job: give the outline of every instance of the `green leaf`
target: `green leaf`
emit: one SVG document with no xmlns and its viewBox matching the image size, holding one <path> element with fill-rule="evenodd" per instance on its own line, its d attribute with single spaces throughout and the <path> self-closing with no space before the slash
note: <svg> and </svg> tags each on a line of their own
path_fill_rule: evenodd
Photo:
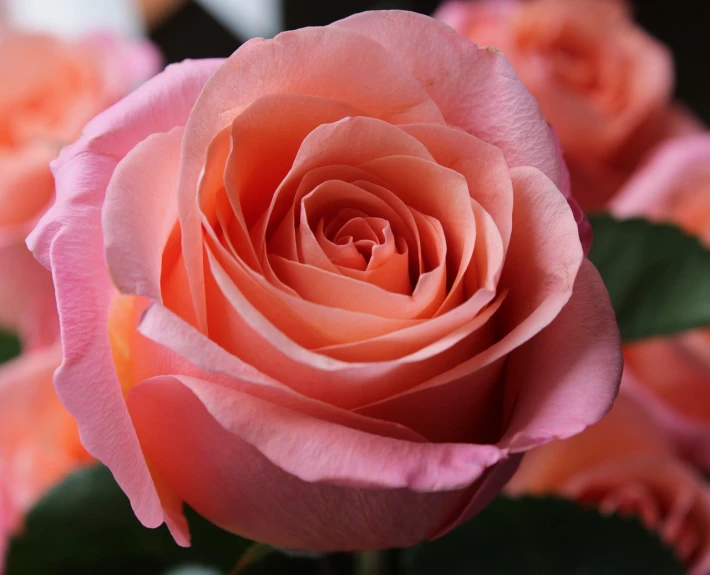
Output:
<svg viewBox="0 0 710 575">
<path fill-rule="evenodd" d="M 19 340 L 15 335 L 0 330 L 0 364 L 1 364 L 19 355 L 21 351 L 21 345 Z"/>
<path fill-rule="evenodd" d="M 189 509 L 185 509 L 192 533 L 192 547 L 184 549 L 177 546 L 165 526 L 155 529 L 147 529 L 138 522 L 125 495 L 117 485 L 108 469 L 100 465 L 76 472 L 48 493 L 28 514 L 23 532 L 11 541 L 7 562 L 7 575 L 124 575 L 156 575 L 178 565 L 198 565 L 228 574 L 251 542 L 228 533 L 211 524 Z"/>
<path fill-rule="evenodd" d="M 474 519 L 439 539 L 404 552 L 404 575 L 519 575 L 523 574 L 558 575 L 627 575 L 633 573 L 648 575 L 683 575 L 685 571 L 676 560 L 672 551 L 662 545 L 656 535 L 646 531 L 636 519 L 602 515 L 592 508 L 580 507 L 570 501 L 548 497 L 512 499 L 500 496 Z"/>
<path fill-rule="evenodd" d="M 656 336 L 668 335 L 692 329 L 710 326 L 710 251 L 702 246 L 698 240 L 672 225 L 654 223 L 641 219 L 617 220 L 607 215 L 597 215 L 589 217 L 595 233 L 590 258 L 600 272 L 609 291 L 624 342 Z"/>
</svg>

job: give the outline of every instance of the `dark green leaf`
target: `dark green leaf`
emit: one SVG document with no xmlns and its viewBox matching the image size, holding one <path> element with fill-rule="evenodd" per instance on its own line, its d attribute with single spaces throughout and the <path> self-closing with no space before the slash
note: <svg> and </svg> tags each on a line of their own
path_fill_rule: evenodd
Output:
<svg viewBox="0 0 710 575">
<path fill-rule="evenodd" d="M 19 355 L 21 351 L 21 346 L 19 340 L 15 335 L 2 331 L 0 331 L 0 364 L 9 360 Z"/>
<path fill-rule="evenodd" d="M 672 334 L 696 328 L 710 326 L 710 250 L 705 249 L 698 240 L 672 225 L 652 223 L 642 219 L 618 220 L 606 215 L 590 216 L 594 232 L 594 243 L 589 257 L 600 272 L 609 291 L 623 338 L 627 341 Z"/>
<path fill-rule="evenodd" d="M 202 566 L 229 573 L 251 542 L 228 533 L 214 526 L 190 510 L 186 510 L 192 533 L 192 547 L 184 550 L 175 544 L 165 526 L 155 529 L 144 528 L 135 517 L 126 497 L 117 485 L 108 469 L 101 465 L 78 471 L 51 491 L 33 509 L 27 517 L 24 531 L 11 541 L 7 566 L 7 575 L 124 575 L 155 575 L 166 571 L 172 567 L 186 564 Z"/>
<path fill-rule="evenodd" d="M 165 572 L 164 575 L 223 575 L 222 572 L 218 571 L 214 569 L 201 566 L 197 565 L 187 565 L 174 568 L 172 568 Z"/>
<path fill-rule="evenodd" d="M 602 515 L 592 508 L 580 507 L 570 501 L 552 498 L 533 498 L 511 499 L 500 496 L 476 518 L 436 541 L 426 543 L 404 552 L 404 575 L 626 575 L 637 573 L 647 575 L 682 575 L 685 571 L 676 560 L 671 550 L 663 546 L 655 535 L 644 529 L 636 519 Z"/>
<path fill-rule="evenodd" d="M 274 552 L 257 562 L 250 564 L 237 572 L 238 575 L 319 575 L 322 573 L 334 574 L 343 573 L 343 571 L 321 567 L 328 564 L 328 559 L 320 559 L 316 560 L 304 558 L 296 558 L 288 556 L 278 552 Z"/>
</svg>

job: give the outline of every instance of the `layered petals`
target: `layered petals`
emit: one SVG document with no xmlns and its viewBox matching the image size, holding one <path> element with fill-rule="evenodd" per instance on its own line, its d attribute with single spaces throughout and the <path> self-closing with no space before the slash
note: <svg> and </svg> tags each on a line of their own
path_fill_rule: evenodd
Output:
<svg viewBox="0 0 710 575">
<path fill-rule="evenodd" d="M 271 40 L 251 40 L 224 62 L 187 63 L 173 67 L 90 124 L 83 137 L 56 162 L 57 201 L 30 239 L 36 254 L 52 270 L 57 288 L 65 353 L 56 381 L 60 397 L 78 420 L 85 446 L 111 468 L 143 524 L 166 522 L 180 544 L 188 542 L 182 501 L 227 530 L 281 547 L 327 550 L 404 546 L 440 535 L 484 508 L 514 471 L 527 447 L 574 434 L 603 415 L 617 391 L 619 373 L 618 332 L 599 276 L 585 259 L 580 234 L 584 222 L 572 208 L 556 141 L 532 99 L 500 54 L 475 47 L 432 19 L 398 11 L 354 17 L 331 26 L 287 32 Z M 454 88 L 446 82 L 461 68 L 471 73 Z M 432 45 L 422 58 L 413 58 L 413 45 Z"/>
</svg>

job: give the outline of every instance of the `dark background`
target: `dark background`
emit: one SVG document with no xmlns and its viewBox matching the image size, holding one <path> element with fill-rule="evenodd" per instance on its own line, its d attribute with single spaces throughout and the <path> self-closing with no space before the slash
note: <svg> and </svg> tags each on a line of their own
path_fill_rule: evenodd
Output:
<svg viewBox="0 0 710 575">
<path fill-rule="evenodd" d="M 671 48 L 676 60 L 677 87 L 676 96 L 710 125 L 710 3 L 705 0 L 639 0 L 633 3 L 637 21 L 647 30 Z M 235 37 L 193 2 L 188 2 L 183 8 L 154 30 L 152 37 L 164 53 L 167 62 L 177 62 L 186 58 L 225 57 L 236 50 L 243 40 Z M 440 2 L 436 0 L 346 0 L 329 1 L 305 0 L 282 0 L 286 28 L 291 29 L 311 25 L 324 25 L 353 13 L 369 9 L 386 8 L 408 9 L 430 14 Z"/>
</svg>

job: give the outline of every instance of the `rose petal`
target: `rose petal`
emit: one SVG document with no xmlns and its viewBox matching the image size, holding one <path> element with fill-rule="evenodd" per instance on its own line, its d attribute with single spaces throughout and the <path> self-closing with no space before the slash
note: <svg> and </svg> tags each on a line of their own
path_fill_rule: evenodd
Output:
<svg viewBox="0 0 710 575">
<path fill-rule="evenodd" d="M 185 259 L 199 324 L 206 329 L 204 286 L 201 277 L 203 263 L 199 237 L 200 227 L 195 192 L 207 149 L 213 137 L 251 104 L 265 95 L 279 93 L 307 94 L 339 101 L 389 122 L 402 123 L 420 121 L 443 124 L 444 120 L 438 108 L 422 88 L 383 47 L 359 34 L 333 27 L 304 29 L 280 34 L 272 40 L 253 39 L 237 50 L 211 78 L 186 127 L 184 153 L 181 163 L 179 202 Z M 370 73 L 374 66 L 378 71 L 377 78 Z M 386 76 L 387 82 L 379 81 Z"/>
<path fill-rule="evenodd" d="M 611 304 L 602 280 L 595 268 L 588 260 L 583 260 L 571 299 L 552 323 L 531 340 L 510 354 L 507 375 L 509 388 L 506 392 L 517 391 L 512 417 L 506 433 L 499 444 L 510 448 L 516 453 L 555 439 L 562 439 L 577 434 L 589 425 L 598 421 L 610 408 L 617 394 L 623 363 L 620 351 L 620 335 Z"/>
<path fill-rule="evenodd" d="M 78 142 L 63 151 L 53 167 L 57 184 L 57 200 L 28 239 L 28 243 L 42 263 L 53 270 L 64 339 L 64 360 L 55 377 L 57 391 L 63 403 L 79 423 L 82 442 L 90 453 L 105 463 L 129 498 L 139 520 L 147 526 L 158 526 L 165 518 L 156 490 L 146 465 L 122 395 L 111 357 L 106 321 L 113 288 L 103 258 L 103 240 L 101 232 L 101 207 L 109 180 L 119 158 L 152 133 L 164 132 L 184 123 L 201 88 L 220 61 L 206 60 L 172 66 L 91 122 Z M 178 541 L 186 542 L 185 532 L 175 534 Z"/>
<path fill-rule="evenodd" d="M 131 391 L 128 401 L 146 453 L 185 500 L 212 521 L 238 533 L 285 547 L 308 549 L 355 549 L 409 544 L 430 534 L 431 526 L 441 524 L 461 502 L 461 491 L 503 456 L 500 452 L 487 446 L 418 444 L 374 436 L 303 416 L 239 392 L 192 378 L 164 377 L 148 381 Z M 357 497 L 358 505 L 342 505 L 352 497 Z M 196 465 L 184 466 L 186 453 Z M 361 509 L 362 515 L 352 512 Z"/>
<path fill-rule="evenodd" d="M 166 133 L 155 133 L 136 145 L 117 165 L 107 189 L 102 209 L 102 225 L 107 266 L 114 284 L 121 292 L 144 296 L 161 302 L 161 277 L 163 253 L 169 237 L 177 222 L 177 176 L 179 169 L 179 156 L 184 127 L 177 126 Z"/>
<path fill-rule="evenodd" d="M 502 150 L 510 167 L 523 166 L 537 167 L 559 187 L 562 183 L 560 166 L 551 133 L 535 99 L 527 90 L 505 58 L 499 51 L 489 48 L 480 48 L 442 23 L 422 15 L 403 11 L 389 11 L 374 13 L 360 13 L 337 22 L 333 26 L 350 29 L 373 39 L 398 58 L 403 66 L 414 76 L 438 105 L 449 125 L 457 126 Z"/>
</svg>

